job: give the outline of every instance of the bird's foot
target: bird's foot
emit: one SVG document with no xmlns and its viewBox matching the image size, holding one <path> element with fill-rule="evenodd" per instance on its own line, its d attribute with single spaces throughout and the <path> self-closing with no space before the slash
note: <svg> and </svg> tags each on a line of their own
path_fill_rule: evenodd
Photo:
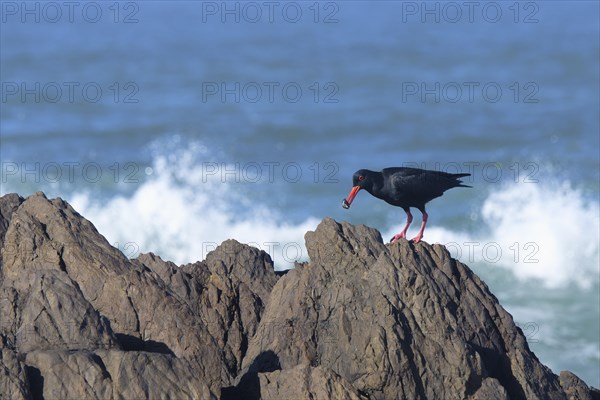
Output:
<svg viewBox="0 0 600 400">
<path fill-rule="evenodd" d="M 393 243 L 397 241 L 401 238 L 406 238 L 406 232 L 402 232 L 397 234 L 391 239 L 391 241 L 389 242 Z"/>
<path fill-rule="evenodd" d="M 420 242 L 423 236 L 418 234 L 418 235 L 411 239 L 412 242 L 416 243 Z"/>
</svg>

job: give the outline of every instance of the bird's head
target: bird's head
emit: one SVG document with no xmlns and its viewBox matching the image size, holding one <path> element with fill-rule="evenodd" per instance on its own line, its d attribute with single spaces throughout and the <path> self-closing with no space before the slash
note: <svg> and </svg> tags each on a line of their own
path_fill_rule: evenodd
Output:
<svg viewBox="0 0 600 400">
<path fill-rule="evenodd" d="M 373 184 L 372 175 L 372 171 L 361 169 L 354 173 L 353 178 L 353 186 L 347 198 L 343 200 L 342 204 L 343 208 L 348 209 L 352 203 L 357 194 L 361 189 L 365 189 L 369 191 Z"/>
</svg>

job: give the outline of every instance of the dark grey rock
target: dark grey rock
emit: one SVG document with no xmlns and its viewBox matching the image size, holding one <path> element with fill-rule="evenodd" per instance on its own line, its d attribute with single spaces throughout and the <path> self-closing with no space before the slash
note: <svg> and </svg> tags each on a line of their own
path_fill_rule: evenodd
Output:
<svg viewBox="0 0 600 400">
<path fill-rule="evenodd" d="M 260 398 L 264 400 L 297 399 L 303 399 L 326 400 L 334 399 L 355 400 L 363 400 L 367 398 L 360 395 L 350 382 L 336 374 L 331 370 L 320 366 L 316 367 L 311 367 L 305 364 L 286 370 L 279 370 L 267 373 L 262 373 L 258 374 L 260 385 Z"/>
<path fill-rule="evenodd" d="M 18 400 L 22 400 L 31 399 L 31 394 L 29 381 L 26 370 L 26 365 L 20 360 L 19 360 L 15 351 L 5 347 L 6 343 L 3 342 L 0 351 L 0 394 L 3 394 L 0 398 L 4 398 Z"/>
<path fill-rule="evenodd" d="M 555 375 L 539 361 L 529 349 L 523 334 L 485 285 L 468 267 L 452 259 L 445 247 L 424 243 L 414 244 L 405 240 L 384 246 L 378 232 L 370 228 L 324 219 L 315 231 L 306 234 L 306 242 L 311 262 L 283 276 L 275 286 L 256 334 L 252 339 L 243 365 L 247 374 L 255 359 L 266 352 L 271 352 L 284 370 L 303 364 L 326 367 L 347 380 L 361 393 L 375 399 L 431 399 L 480 398 L 497 388 L 497 398 L 526 399 L 564 399 L 565 395 Z"/>
<path fill-rule="evenodd" d="M 101 316 L 83 296 L 65 272 L 49 270 L 34 274 L 34 281 L 20 313 L 20 325 L 16 335 L 16 343 L 21 353 L 39 349 L 63 349 L 74 350 L 118 347 L 118 341 L 107 320 Z"/>
<path fill-rule="evenodd" d="M 566 394 L 569 400 L 595 400 L 600 399 L 600 392 L 596 389 L 592 390 L 578 377 L 570 371 L 561 371 L 559 379 L 560 379 L 560 383 Z"/>
<path fill-rule="evenodd" d="M 153 398 L 244 399 L 314 398 L 381 399 L 598 399 L 599 392 L 568 372 L 561 373 L 560 379 L 541 363 L 529 349 L 523 334 L 486 286 L 468 267 L 453 259 L 443 246 L 401 241 L 385 246 L 377 230 L 324 219 L 315 231 L 305 234 L 310 260 L 283 274 L 276 274 L 268 254 L 233 240 L 226 241 L 200 262 L 178 266 L 148 252 L 131 261 L 106 241 L 93 225 L 60 199 L 48 200 L 41 192 L 24 199 L 14 194 L 0 197 L 0 391 L 3 397 L 19 399 L 59 398 L 122 399 Z"/>
</svg>

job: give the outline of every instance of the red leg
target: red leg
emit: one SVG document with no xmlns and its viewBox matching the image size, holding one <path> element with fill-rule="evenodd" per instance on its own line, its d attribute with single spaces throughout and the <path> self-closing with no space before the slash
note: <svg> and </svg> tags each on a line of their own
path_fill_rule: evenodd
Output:
<svg viewBox="0 0 600 400">
<path fill-rule="evenodd" d="M 413 218 L 412 213 L 411 215 L 410 210 L 406 211 L 405 209 L 405 211 L 407 215 L 407 220 L 406 224 L 401 232 L 397 234 L 392 238 L 391 242 L 395 242 L 401 238 L 406 238 L 406 234 L 409 227 L 412 222 Z"/>
<path fill-rule="evenodd" d="M 423 237 L 423 235 L 428 218 L 428 214 L 423 210 L 423 212 L 422 223 L 419 231 L 415 237 L 411 240 L 415 243 L 418 243 Z"/>
</svg>

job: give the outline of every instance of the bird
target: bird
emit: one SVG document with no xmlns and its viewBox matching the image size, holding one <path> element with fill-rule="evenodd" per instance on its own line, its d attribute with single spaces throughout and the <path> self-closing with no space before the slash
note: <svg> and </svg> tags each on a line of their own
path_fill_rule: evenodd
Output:
<svg viewBox="0 0 600 400">
<path fill-rule="evenodd" d="M 411 241 L 418 243 L 423 237 L 426 224 L 428 220 L 428 215 L 425 209 L 425 204 L 432 200 L 441 196 L 446 190 L 456 187 L 473 187 L 463 184 L 460 178 L 472 175 L 468 173 L 453 173 L 405 167 L 391 167 L 376 171 L 365 169 L 360 169 L 353 174 L 353 186 L 347 198 L 342 201 L 343 208 L 348 209 L 359 191 L 363 189 L 375 197 L 383 200 L 391 205 L 401 207 L 407 215 L 407 221 L 402 231 L 390 239 L 392 243 L 402 238 L 406 238 L 407 231 L 413 220 L 410 208 L 417 208 L 422 214 L 422 223 L 418 233 Z"/>
</svg>

